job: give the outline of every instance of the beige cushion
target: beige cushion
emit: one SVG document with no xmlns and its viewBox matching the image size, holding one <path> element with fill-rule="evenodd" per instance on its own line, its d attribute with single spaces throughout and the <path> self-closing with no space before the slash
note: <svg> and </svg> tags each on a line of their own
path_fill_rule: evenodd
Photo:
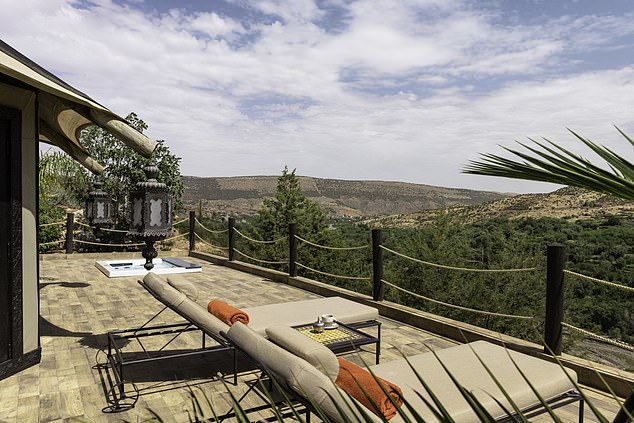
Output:
<svg viewBox="0 0 634 423">
<path fill-rule="evenodd" d="M 144 284 L 148 287 L 167 305 L 174 307 L 178 307 L 186 297 L 185 294 L 173 288 L 160 276 L 153 272 L 148 272 L 143 279 Z"/>
<path fill-rule="evenodd" d="M 520 367 L 544 399 L 550 399 L 575 388 L 564 372 L 558 365 L 528 355 L 506 350 L 502 347 L 482 341 L 461 345 L 442 350 L 436 352 L 439 358 L 463 386 L 473 393 L 496 419 L 506 415 L 493 398 L 498 400 L 508 408 L 512 409 L 505 397 L 479 361 L 478 356 L 482 360 L 518 406 L 522 409 L 538 404 L 538 400 L 514 365 L 513 360 Z M 426 353 L 407 358 L 412 365 L 447 409 L 456 422 L 480 422 L 433 354 Z M 426 421 L 436 421 L 431 412 L 416 392 L 422 395 L 429 400 L 429 395 L 405 360 L 396 360 L 370 367 L 377 376 L 397 382 L 402 389 L 404 396 Z M 391 422 L 400 422 L 402 417 L 396 416 Z M 576 373 L 569 371 L 572 378 L 576 381 Z"/>
<path fill-rule="evenodd" d="M 330 379 L 305 360 L 294 355 L 271 342 L 238 321 L 229 330 L 227 334 L 229 339 L 264 368 L 283 386 L 287 387 L 313 402 L 335 422 L 356 421 L 364 421 L 358 413 L 355 407 L 335 386 Z M 341 416 L 331 398 L 335 400 L 344 413 L 345 417 Z M 370 418 L 365 421 L 378 422 L 382 421 L 372 414 Z"/>
<path fill-rule="evenodd" d="M 198 288 L 192 283 L 190 281 L 179 275 L 168 275 L 167 280 L 168 284 L 186 295 L 189 299 L 193 301 L 197 301 L 199 294 Z"/>
<path fill-rule="evenodd" d="M 178 311 L 189 321 L 205 332 L 220 337 L 228 330 L 229 326 L 211 314 L 203 307 L 190 299 L 183 293 L 169 285 L 164 279 L 150 271 L 143 279 L 144 284 L 165 304 Z"/>
<path fill-rule="evenodd" d="M 334 382 L 337 378 L 339 370 L 339 363 L 334 353 L 325 346 L 292 328 L 288 326 L 278 325 L 266 329 L 266 334 L 270 340 L 295 355 L 305 360 L 331 379 Z"/>
<path fill-rule="evenodd" d="M 241 309 L 250 316 L 249 327 L 264 336 L 266 328 L 280 324 L 291 326 L 311 323 L 317 320 L 318 316 L 325 314 L 333 314 L 338 321 L 345 323 L 359 322 L 379 319 L 378 309 L 339 297 L 330 297 L 284 303 L 272 304 Z"/>
</svg>

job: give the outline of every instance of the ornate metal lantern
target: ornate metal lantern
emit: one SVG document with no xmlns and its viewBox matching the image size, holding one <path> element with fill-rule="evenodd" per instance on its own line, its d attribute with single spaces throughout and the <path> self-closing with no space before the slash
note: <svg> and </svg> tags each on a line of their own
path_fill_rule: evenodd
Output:
<svg viewBox="0 0 634 423">
<path fill-rule="evenodd" d="M 101 179 L 97 178 L 93 184 L 93 190 L 89 192 L 85 200 L 85 218 L 90 226 L 98 228 L 101 226 L 107 226 L 113 223 L 114 206 L 113 202 L 109 197 L 107 193 L 101 189 L 102 185 Z"/>
<path fill-rule="evenodd" d="M 142 256 L 147 260 L 144 266 L 148 271 L 154 267 L 152 260 L 157 257 L 157 252 L 154 247 L 154 243 L 167 237 L 172 228 L 172 195 L 166 184 L 156 181 L 160 170 L 152 160 L 144 169 L 147 180 L 136 184 L 136 189 L 130 195 L 130 226 L 129 235 L 142 239 L 146 245 L 142 251 Z"/>
</svg>

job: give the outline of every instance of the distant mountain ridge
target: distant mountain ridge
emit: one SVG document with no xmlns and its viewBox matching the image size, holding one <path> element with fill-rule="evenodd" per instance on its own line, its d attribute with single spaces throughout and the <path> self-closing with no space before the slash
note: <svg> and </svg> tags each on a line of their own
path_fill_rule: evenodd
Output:
<svg viewBox="0 0 634 423">
<path fill-rule="evenodd" d="M 319 204 L 332 217 L 367 217 L 411 213 L 423 210 L 464 205 L 475 205 L 496 200 L 507 198 L 513 194 L 453 188 L 448 188 L 412 183 L 380 181 L 360 181 L 325 179 L 298 175 L 301 187 L 305 195 Z M 186 207 L 197 210 L 200 205 L 206 213 L 212 212 L 237 215 L 251 215 L 256 214 L 264 198 L 275 196 L 278 176 L 201 177 L 183 176 L 184 189 L 183 200 Z"/>
<path fill-rule="evenodd" d="M 446 212 L 452 218 L 463 223 L 474 223 L 499 218 L 517 219 L 530 217 L 535 218 L 547 217 L 568 219 L 572 220 L 620 215 L 634 217 L 634 203 L 604 194 L 573 187 L 565 187 L 550 193 L 540 194 L 524 194 L 482 204 L 470 206 L 451 207 L 443 210 L 431 210 L 374 218 L 365 221 L 368 225 L 378 227 L 416 227 L 432 222 L 439 212 Z"/>
</svg>

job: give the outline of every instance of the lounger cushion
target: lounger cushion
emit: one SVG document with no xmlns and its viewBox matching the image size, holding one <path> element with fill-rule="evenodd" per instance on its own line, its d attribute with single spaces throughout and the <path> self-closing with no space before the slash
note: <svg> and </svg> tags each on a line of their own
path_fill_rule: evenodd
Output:
<svg viewBox="0 0 634 423">
<path fill-rule="evenodd" d="M 337 378 L 339 371 L 339 363 L 334 353 L 325 346 L 292 328 L 284 325 L 278 325 L 266 329 L 266 334 L 270 340 L 286 350 L 307 361 L 328 377 L 334 382 Z"/>
<path fill-rule="evenodd" d="M 222 338 L 224 333 L 228 330 L 229 326 L 214 316 L 209 313 L 202 306 L 191 300 L 183 293 L 170 286 L 164 279 L 150 271 L 143 279 L 144 284 L 163 302 L 167 305 L 176 310 L 188 320 L 205 332 L 217 338 Z"/>
<path fill-rule="evenodd" d="M 345 323 L 359 322 L 379 319 L 378 309 L 339 297 L 330 297 L 276 304 L 272 304 L 241 309 L 250 316 L 249 327 L 264 336 L 266 327 L 282 324 L 292 326 L 310 323 L 316 321 L 318 316 L 325 314 L 333 314 L 338 321 Z"/>
<path fill-rule="evenodd" d="M 479 361 L 478 356 L 491 371 L 517 405 L 523 410 L 540 402 L 514 365 L 513 360 L 519 366 L 544 399 L 551 399 L 575 388 L 559 365 L 528 355 L 506 350 L 502 347 L 482 341 L 471 343 L 437 351 L 438 357 L 463 386 L 473 393 L 496 419 L 506 415 L 493 398 L 502 402 L 508 409 L 512 409 L 500 390 Z M 426 353 L 407 358 L 447 409 L 456 422 L 480 422 L 433 354 Z M 432 413 L 416 393 L 417 392 L 430 399 L 424 388 L 405 360 L 397 360 L 370 367 L 377 376 L 398 382 L 403 391 L 404 396 L 427 421 L 436 421 Z M 391 422 L 400 422 L 402 417 L 396 416 Z M 569 371 L 570 375 L 576 380 L 576 373 Z"/>
<path fill-rule="evenodd" d="M 340 414 L 330 398 L 335 398 L 340 403 L 348 420 L 358 421 L 381 422 L 378 418 L 369 412 L 369 418 L 364 419 L 358 413 L 353 404 L 343 399 L 342 394 L 334 385 L 330 379 L 305 360 L 294 355 L 268 340 L 245 325 L 238 322 L 231 326 L 227 334 L 228 338 L 265 369 L 283 386 L 291 389 L 311 401 L 322 409 L 333 421 L 340 422 L 347 421 Z"/>
<path fill-rule="evenodd" d="M 178 307 L 186 297 L 186 295 L 170 286 L 166 280 L 153 272 L 148 272 L 143 279 L 144 284 L 149 287 L 152 291 L 166 303 L 174 307 Z"/>
<path fill-rule="evenodd" d="M 183 277 L 179 275 L 168 275 L 167 280 L 168 284 L 186 295 L 189 299 L 196 302 L 199 296 L 199 292 L 196 286 L 188 280 Z"/>
</svg>

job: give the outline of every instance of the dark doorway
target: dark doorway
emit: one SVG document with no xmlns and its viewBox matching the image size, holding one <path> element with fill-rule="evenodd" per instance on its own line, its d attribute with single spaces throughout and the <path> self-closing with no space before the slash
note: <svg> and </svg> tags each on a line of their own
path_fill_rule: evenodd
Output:
<svg viewBox="0 0 634 423">
<path fill-rule="evenodd" d="M 16 181 L 12 179 L 12 174 L 19 165 L 11 160 L 16 148 L 20 145 L 21 115 L 18 110 L 4 107 L 0 107 L 0 363 L 6 362 L 12 355 L 12 347 L 11 343 L 13 320 L 12 312 L 13 306 L 11 300 L 12 296 L 13 276 L 11 271 L 12 243 L 11 235 L 13 231 L 11 226 L 12 216 L 12 197 L 13 187 Z"/>
</svg>

